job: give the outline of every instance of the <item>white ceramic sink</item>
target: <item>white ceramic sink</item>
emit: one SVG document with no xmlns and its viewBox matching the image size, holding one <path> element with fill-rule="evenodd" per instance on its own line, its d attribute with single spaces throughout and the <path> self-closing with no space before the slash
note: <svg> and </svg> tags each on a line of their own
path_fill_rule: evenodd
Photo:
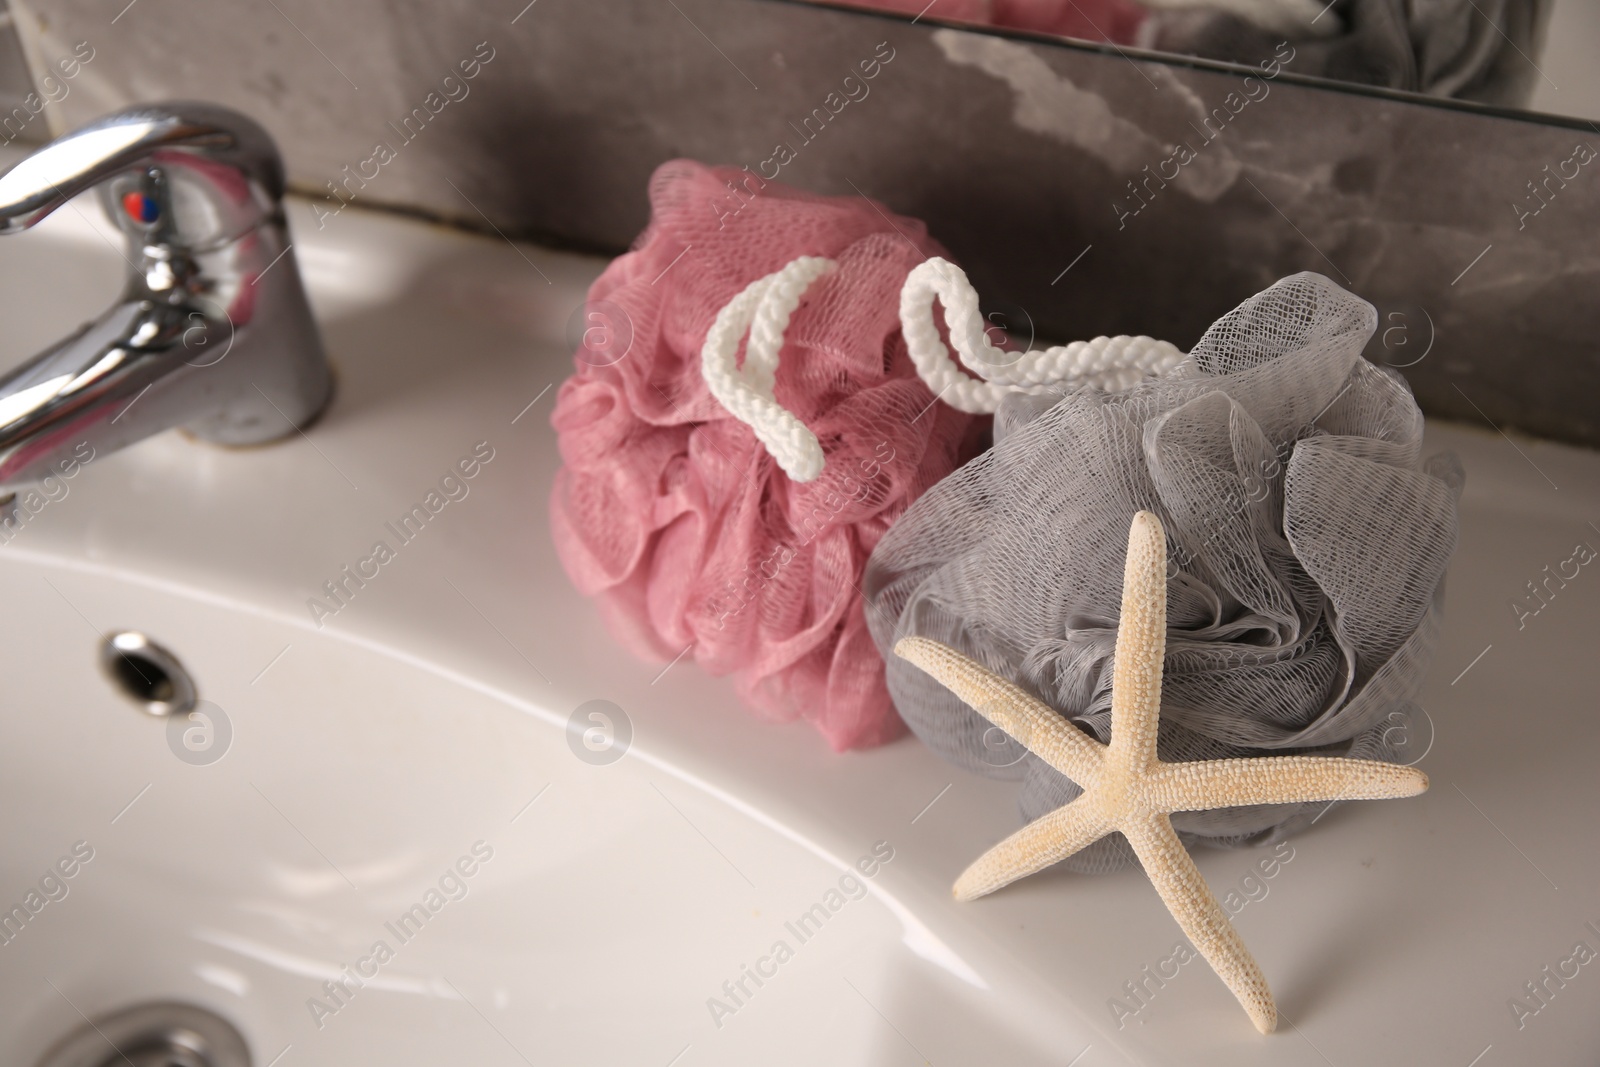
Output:
<svg viewBox="0 0 1600 1067">
<path fill-rule="evenodd" d="M 294 203 L 296 246 L 339 378 L 334 407 L 306 435 L 268 448 L 223 452 L 172 432 L 91 462 L 0 551 L 0 814 L 0 908 L 21 902 L 64 857 L 73 877 L 47 881 L 50 899 L 0 949 L 0 1060 L 25 1066 L 86 1017 L 151 999 L 187 1000 L 234 1022 L 260 1067 L 369 1063 L 816 1064 L 1500 1064 L 1593 1062 L 1600 1053 L 1600 964 L 1580 966 L 1520 1028 L 1507 1002 L 1600 935 L 1600 847 L 1596 848 L 1600 579 L 1588 566 L 1521 629 L 1509 601 L 1600 531 L 1600 456 L 1472 428 L 1433 426 L 1432 446 L 1457 449 L 1469 474 L 1443 641 L 1423 699 L 1437 733 L 1424 760 L 1434 789 L 1415 801 L 1341 806 L 1299 839 L 1270 879 L 1245 881 L 1266 852 L 1207 852 L 1197 859 L 1214 888 L 1248 891 L 1236 921 L 1277 992 L 1286 1024 L 1263 1039 L 1202 961 L 1186 965 L 1119 1028 L 1110 1000 L 1171 954 L 1181 935 L 1138 870 L 1098 879 L 1050 872 L 975 904 L 953 903 L 948 886 L 967 861 L 1017 826 L 1013 787 L 954 771 L 913 740 L 838 757 L 805 727 L 763 726 L 739 710 L 729 686 L 682 662 L 664 672 L 625 656 L 562 576 L 549 541 L 545 501 L 557 461 L 548 414 L 569 362 L 567 321 L 603 263 L 348 210 L 321 229 Z M 98 311 L 119 288 L 123 265 L 92 205 L 82 200 L 28 234 L 0 240 L 0 363 L 12 365 Z M 117 692 L 96 665 L 104 634 L 140 630 L 176 654 L 213 710 L 215 748 L 188 748 Z M 419 536 L 319 629 L 307 604 L 474 449 L 493 456 Z M 620 707 L 632 740 L 619 759 L 601 763 L 566 727 L 576 708 L 598 699 Z M 804 942 L 786 924 L 840 901 Z"/>
</svg>

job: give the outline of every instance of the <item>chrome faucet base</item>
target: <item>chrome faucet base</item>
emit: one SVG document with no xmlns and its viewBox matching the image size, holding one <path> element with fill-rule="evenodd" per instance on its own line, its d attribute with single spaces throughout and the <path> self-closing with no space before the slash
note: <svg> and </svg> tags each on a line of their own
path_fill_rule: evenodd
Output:
<svg viewBox="0 0 1600 1067">
<path fill-rule="evenodd" d="M 129 280 L 121 300 L 95 321 L 0 379 L 0 492 L 46 478 L 85 445 L 101 456 L 165 429 L 181 427 L 200 439 L 226 445 L 256 445 L 292 435 L 315 419 L 332 397 L 331 375 L 296 265 L 282 210 L 284 170 L 267 133 L 244 116 L 212 105 L 177 103 L 122 111 L 47 145 L 0 177 L 0 234 L 25 230 L 84 189 L 96 188 L 104 208 L 128 239 Z"/>
</svg>

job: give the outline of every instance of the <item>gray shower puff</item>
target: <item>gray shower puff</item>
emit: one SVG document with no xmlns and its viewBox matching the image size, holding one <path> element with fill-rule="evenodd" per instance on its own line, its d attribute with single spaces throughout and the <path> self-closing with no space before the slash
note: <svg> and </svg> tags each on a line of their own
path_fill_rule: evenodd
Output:
<svg viewBox="0 0 1600 1067">
<path fill-rule="evenodd" d="M 1159 746 L 1165 761 L 1308 753 L 1397 761 L 1393 724 L 1411 712 L 1439 628 L 1445 570 L 1457 539 L 1457 502 L 1464 477 L 1453 455 L 1420 459 L 1423 418 L 1404 380 L 1360 355 L 1377 322 L 1374 307 L 1316 273 L 1285 278 L 1221 318 L 1170 375 L 1124 392 L 1007 398 L 996 415 L 993 447 L 940 482 L 905 513 L 873 552 L 863 581 L 872 636 L 886 660 L 889 690 L 901 715 L 924 742 L 954 763 L 990 776 L 1021 779 L 1021 814 L 1031 820 L 1069 801 L 1082 790 L 992 726 L 925 673 L 891 654 L 896 639 L 913 634 L 943 642 L 1029 690 L 1103 742 L 1109 741 L 1111 676 L 1128 522 L 1142 508 L 1160 516 L 1169 537 L 1168 634 Z M 1172 816 L 1186 844 L 1232 845 L 1284 836 L 1318 816 L 1321 804 L 1250 807 Z M 1067 861 L 1073 869 L 1102 872 L 1134 862 L 1125 841 L 1115 834 Z"/>
</svg>

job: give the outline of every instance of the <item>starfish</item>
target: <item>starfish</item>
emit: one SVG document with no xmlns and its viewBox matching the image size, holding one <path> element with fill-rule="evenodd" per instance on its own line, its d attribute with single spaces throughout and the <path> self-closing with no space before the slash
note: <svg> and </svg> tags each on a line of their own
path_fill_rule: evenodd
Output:
<svg viewBox="0 0 1600 1067">
<path fill-rule="evenodd" d="M 1155 514 L 1141 511 L 1133 518 L 1125 567 L 1123 600 L 1114 657 L 1111 742 L 1103 746 L 1047 704 L 954 650 L 929 639 L 908 636 L 897 643 L 894 652 L 927 672 L 990 721 L 1084 789 L 1079 797 L 1022 828 L 981 856 L 954 883 L 957 900 L 975 899 L 1060 861 L 1112 832 L 1124 834 L 1165 905 L 1194 945 L 1242 1005 L 1263 1035 L 1276 1028 L 1277 1009 L 1263 974 L 1171 826 L 1170 813 L 1239 806 L 1415 796 L 1428 788 L 1427 776 L 1414 768 L 1379 762 L 1332 757 L 1280 756 L 1171 763 L 1158 759 L 1157 737 L 1166 631 L 1166 545 L 1164 529 Z"/>
</svg>

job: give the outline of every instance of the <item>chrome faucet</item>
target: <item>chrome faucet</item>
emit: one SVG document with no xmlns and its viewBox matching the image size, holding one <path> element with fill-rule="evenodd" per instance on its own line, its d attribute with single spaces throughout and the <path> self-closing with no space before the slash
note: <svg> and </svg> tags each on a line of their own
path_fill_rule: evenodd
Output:
<svg viewBox="0 0 1600 1067">
<path fill-rule="evenodd" d="M 281 159 L 267 132 L 239 113 L 202 103 L 179 102 L 125 109 L 46 145 L 0 177 L 0 234 L 20 233 L 93 186 L 103 207 L 127 238 L 128 283 L 119 301 L 100 317 L 0 379 L 0 494 L 57 473 L 85 455 L 101 455 L 178 425 L 196 437 L 223 445 L 255 445 L 293 433 L 314 419 L 330 399 L 332 378 L 292 254 L 281 203 L 285 182 Z"/>
</svg>

